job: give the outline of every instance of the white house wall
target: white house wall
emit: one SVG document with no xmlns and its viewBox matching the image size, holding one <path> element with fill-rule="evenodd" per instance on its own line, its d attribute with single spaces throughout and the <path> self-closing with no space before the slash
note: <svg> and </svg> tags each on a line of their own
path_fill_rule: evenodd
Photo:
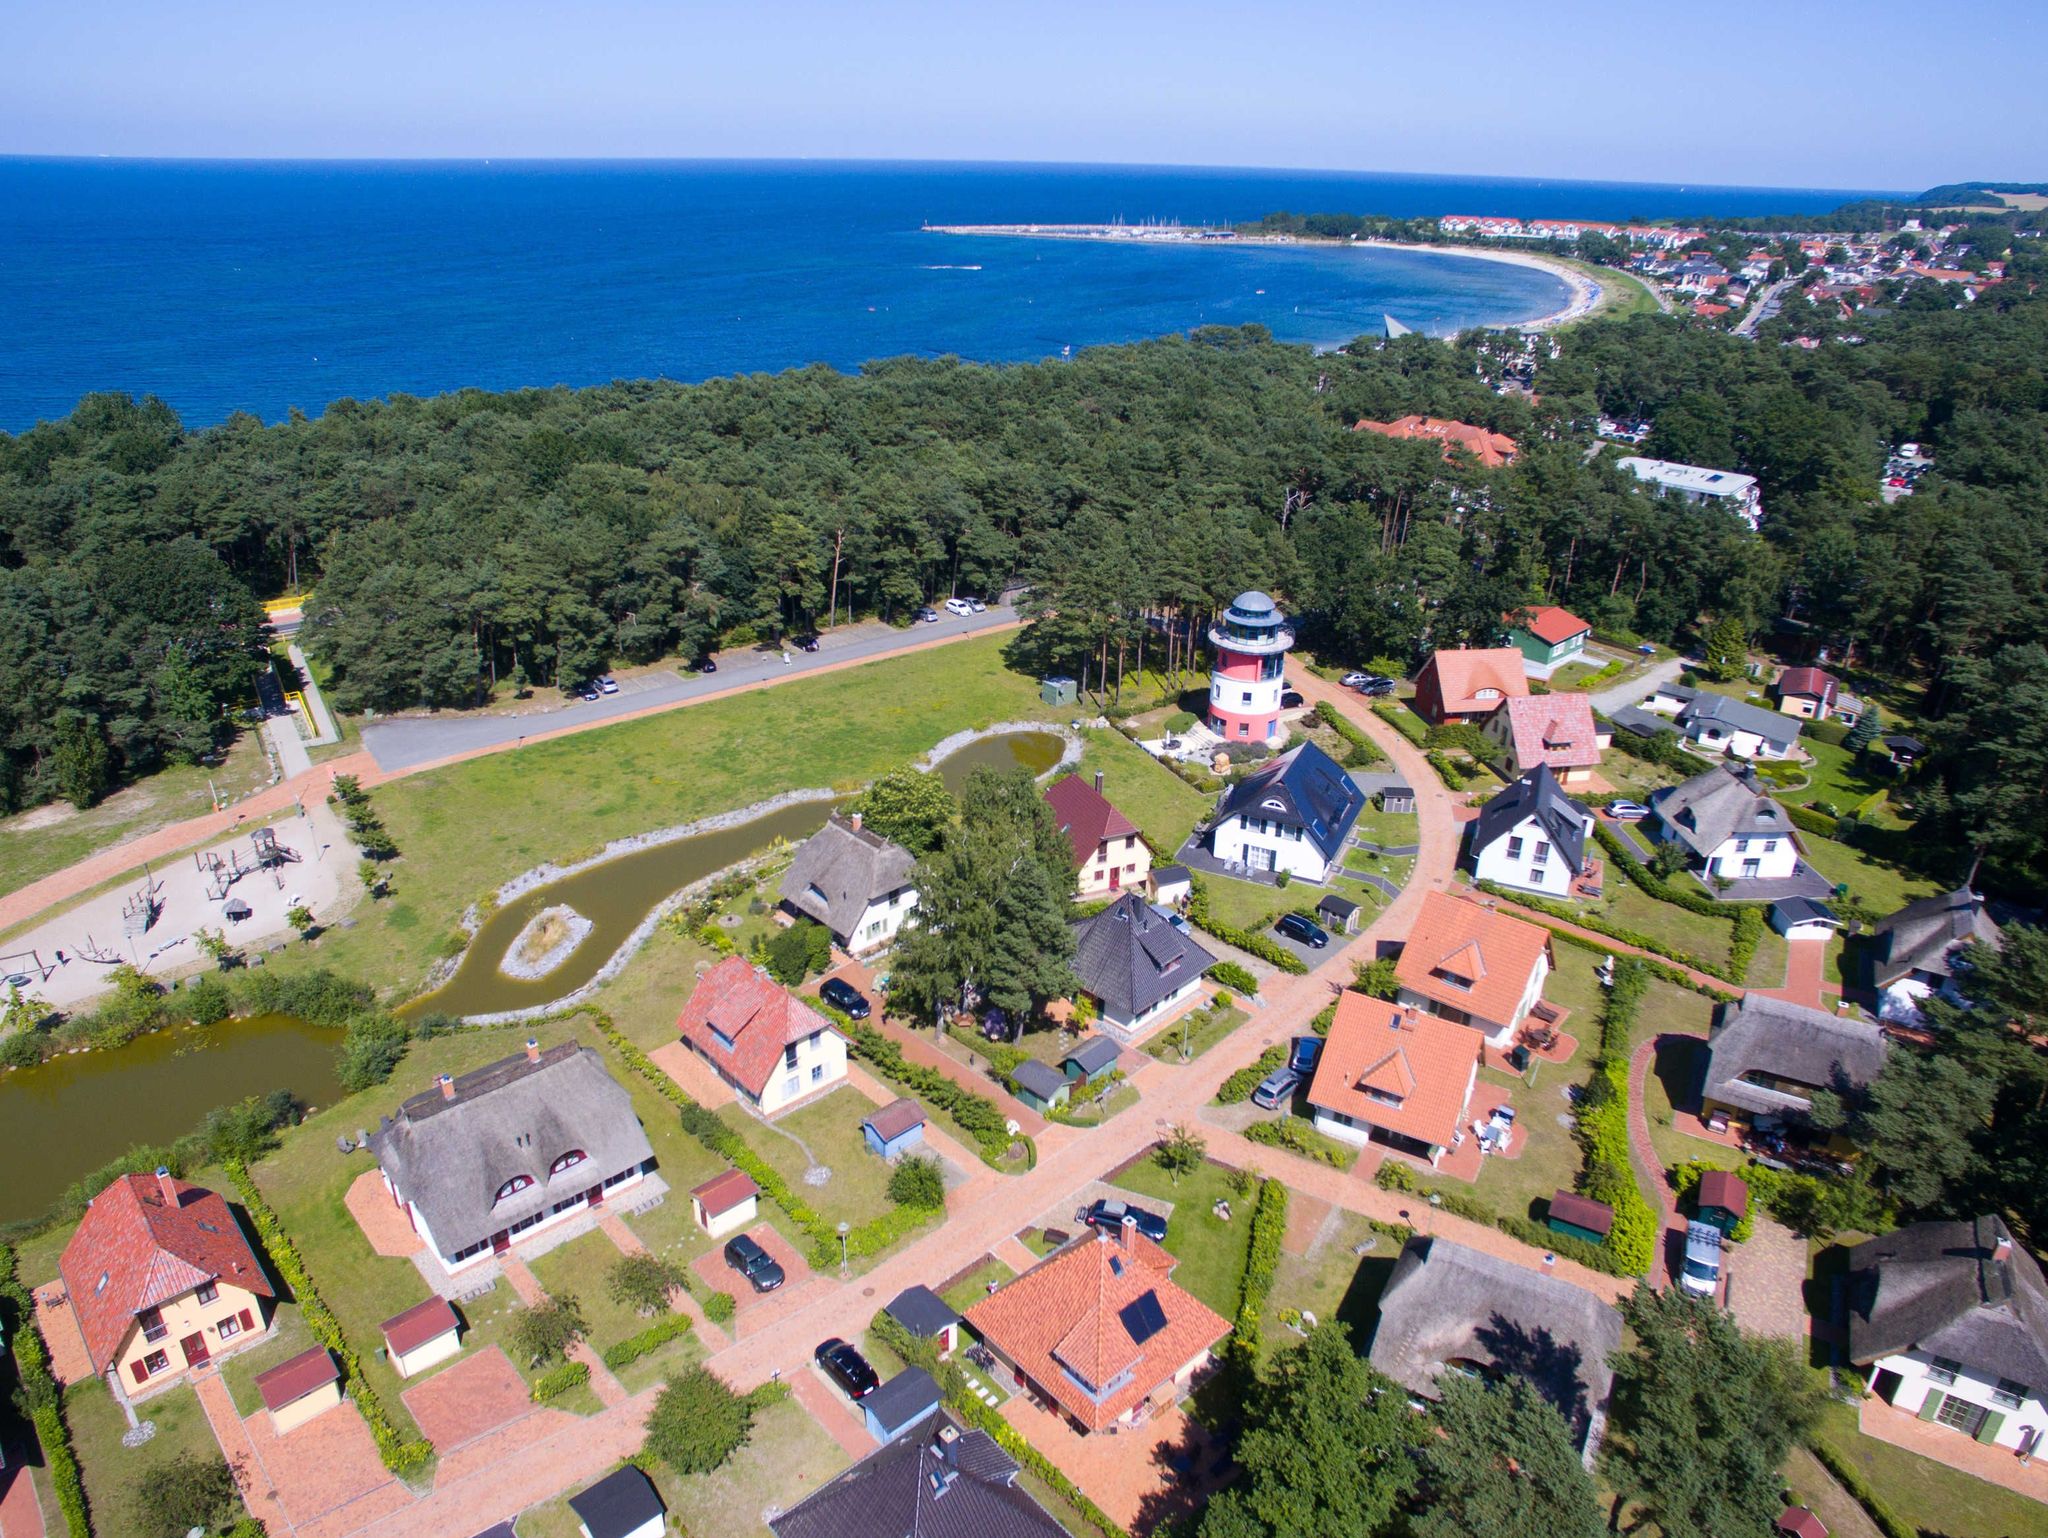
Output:
<svg viewBox="0 0 2048 1538">
<path fill-rule="evenodd" d="M 1481 880 L 1552 896 L 1569 896 L 1573 877 L 1568 864 L 1553 843 L 1551 836 L 1534 817 L 1526 818 L 1474 854 L 1475 873 Z M 1539 845 L 1548 846 L 1548 859 L 1539 865 L 1534 858 Z M 1509 851 L 1512 841 L 1520 839 L 1520 856 L 1511 858 Z"/>
<path fill-rule="evenodd" d="M 835 1031 L 826 1030 L 797 1044 L 795 1067 L 785 1066 L 787 1058 L 779 1060 L 757 1102 L 763 1113 L 771 1115 L 795 1101 L 830 1088 L 846 1079 L 847 1067 L 846 1042 Z"/>
<path fill-rule="evenodd" d="M 1212 851 L 1219 860 L 1238 860 L 1251 868 L 1263 868 L 1252 857 L 1251 850 L 1269 850 L 1273 856 L 1272 869 L 1300 879 L 1320 883 L 1327 876 L 1328 866 L 1317 846 L 1297 827 L 1269 824 L 1271 831 L 1261 831 L 1249 825 L 1246 818 L 1240 814 L 1219 824 L 1212 836 Z"/>
<path fill-rule="evenodd" d="M 1965 1364 L 1950 1384 L 1938 1383 L 1928 1376 L 1933 1363 L 1933 1355 L 1918 1350 L 1877 1360 L 1875 1369 L 1896 1372 L 1902 1383 L 1890 1400 L 1895 1408 L 1918 1416 L 1932 1391 L 1959 1398 L 2003 1418 L 1991 1442 L 2002 1447 L 2017 1449 L 2030 1429 L 2038 1439 L 2048 1438 L 2048 1403 L 2043 1402 L 2048 1386 L 2031 1384 L 2018 1409 L 1996 1403 L 1993 1397 L 1999 1375 L 1994 1364 Z M 1960 1439 L 1964 1434 L 1959 1428 L 1952 1433 Z"/>
<path fill-rule="evenodd" d="M 850 936 L 841 937 L 843 945 L 853 954 L 862 954 L 890 943 L 916 906 L 917 894 L 913 888 L 906 887 L 864 907 Z"/>
</svg>

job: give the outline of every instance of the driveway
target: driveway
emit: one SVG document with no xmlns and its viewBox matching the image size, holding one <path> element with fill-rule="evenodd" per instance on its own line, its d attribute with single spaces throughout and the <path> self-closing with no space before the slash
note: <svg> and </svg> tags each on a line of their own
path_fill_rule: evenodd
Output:
<svg viewBox="0 0 2048 1538">
<path fill-rule="evenodd" d="M 1591 705 L 1602 715 L 1611 717 L 1615 711 L 1649 696 L 1658 686 L 1675 680 L 1682 671 L 1693 665 L 1687 658 L 1675 657 L 1658 663 L 1643 673 L 1590 696 Z"/>
<path fill-rule="evenodd" d="M 1752 1238 L 1728 1252 L 1728 1304 L 1738 1323 L 1755 1333 L 1795 1340 L 1804 1339 L 1809 1325 L 1804 1293 L 1809 1254 L 1805 1242 L 1782 1224 L 1760 1212 L 1755 1215 Z"/>
</svg>

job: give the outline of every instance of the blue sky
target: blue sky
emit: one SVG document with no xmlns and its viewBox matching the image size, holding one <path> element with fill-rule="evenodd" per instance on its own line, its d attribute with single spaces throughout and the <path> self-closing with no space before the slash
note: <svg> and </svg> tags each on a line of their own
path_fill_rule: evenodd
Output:
<svg viewBox="0 0 2048 1538">
<path fill-rule="evenodd" d="M 943 5 L 902 0 L 770 0 L 721 6 L 640 0 L 422 0 L 303 5 L 150 0 L 0 0 L 0 153 L 207 156 L 847 157 L 1181 163 L 1765 185 L 1908 188 L 1962 178 L 2048 179 L 2048 93 L 2027 85 L 2048 42 L 2045 0 L 1976 0 L 1964 24 L 1923 3 L 1701 9 L 1649 4 L 1279 0 L 1256 6 L 1144 0 Z"/>
</svg>

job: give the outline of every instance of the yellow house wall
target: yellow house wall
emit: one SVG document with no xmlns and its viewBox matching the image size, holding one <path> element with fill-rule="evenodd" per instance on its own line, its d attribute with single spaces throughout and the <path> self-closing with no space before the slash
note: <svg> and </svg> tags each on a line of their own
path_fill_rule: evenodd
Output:
<svg viewBox="0 0 2048 1538">
<path fill-rule="evenodd" d="M 401 1377 L 408 1377 L 455 1355 L 460 1349 L 460 1331 L 452 1328 L 409 1352 L 401 1354 L 392 1353 L 391 1363 Z"/>
<path fill-rule="evenodd" d="M 124 1391 L 133 1391 L 182 1372 L 187 1365 L 179 1343 L 191 1334 L 202 1333 L 210 1356 L 218 1357 L 261 1335 L 266 1326 L 265 1300 L 247 1291 L 223 1282 L 214 1301 L 203 1305 L 197 1302 L 195 1290 L 163 1305 L 160 1310 L 167 1331 L 158 1341 L 148 1341 L 139 1327 L 132 1328 L 118 1356 L 117 1368 Z M 131 1365 L 158 1350 L 168 1352 L 170 1368 L 138 1384 Z M 252 1316 L 252 1328 L 222 1340 L 217 1327 L 221 1321 L 237 1317 L 245 1308 Z"/>
<path fill-rule="evenodd" d="M 1109 875 L 1113 869 L 1123 872 L 1119 890 L 1143 888 L 1152 869 L 1152 853 L 1140 835 L 1123 835 L 1105 841 L 1077 874 L 1077 887 L 1081 896 L 1101 895 L 1110 891 Z"/>
<path fill-rule="evenodd" d="M 341 1399 L 339 1381 L 326 1385 L 279 1409 L 269 1412 L 274 1431 L 280 1435 L 287 1433 L 325 1411 L 339 1405 Z"/>
</svg>

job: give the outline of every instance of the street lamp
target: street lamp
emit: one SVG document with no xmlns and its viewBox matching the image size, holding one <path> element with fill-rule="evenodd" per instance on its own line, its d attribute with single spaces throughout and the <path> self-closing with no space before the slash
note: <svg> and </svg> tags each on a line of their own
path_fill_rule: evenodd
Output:
<svg viewBox="0 0 2048 1538">
<path fill-rule="evenodd" d="M 842 1280 L 846 1277 L 848 1269 L 847 1250 L 847 1240 L 850 1229 L 850 1223 L 845 1220 L 841 1220 L 836 1227 L 841 1247 L 841 1272 Z"/>
</svg>

